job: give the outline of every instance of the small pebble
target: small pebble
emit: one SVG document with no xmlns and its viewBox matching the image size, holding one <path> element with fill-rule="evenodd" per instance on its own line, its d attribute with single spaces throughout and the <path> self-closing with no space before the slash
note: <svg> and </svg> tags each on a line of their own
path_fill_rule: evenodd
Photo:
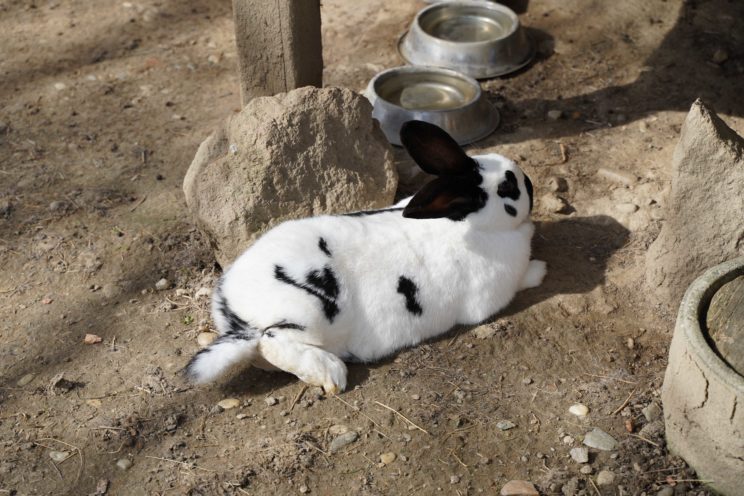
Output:
<svg viewBox="0 0 744 496">
<path fill-rule="evenodd" d="M 615 449 L 617 445 L 617 441 L 610 435 L 599 429 L 596 428 L 585 435 L 583 444 L 589 447 L 606 451 L 610 451 Z"/>
<path fill-rule="evenodd" d="M 349 427 L 345 425 L 339 424 L 335 424 L 337 425 L 332 425 L 329 429 L 329 433 L 336 436 L 339 435 L 344 434 L 350 431 Z"/>
<path fill-rule="evenodd" d="M 635 342 L 633 338 L 629 337 L 627 340 L 626 345 L 628 349 L 634 349 L 635 345 Z"/>
<path fill-rule="evenodd" d="M 279 401 L 274 397 L 270 396 L 264 399 L 265 403 L 269 406 L 273 406 L 276 405 Z"/>
<path fill-rule="evenodd" d="M 16 383 L 17 386 L 22 387 L 26 386 L 27 385 L 35 378 L 35 374 L 31 373 L 29 373 L 20 378 Z"/>
<path fill-rule="evenodd" d="M 492 326 L 480 326 L 472 331 L 474 336 L 479 339 L 487 339 L 492 337 L 497 333 L 497 329 Z"/>
<path fill-rule="evenodd" d="M 230 153 L 234 155 L 238 153 L 238 150 L 237 145 L 233 144 L 231 144 L 230 143 L 229 148 Z"/>
<path fill-rule="evenodd" d="M 557 193 L 564 192 L 568 191 L 568 184 L 565 178 L 557 176 L 552 176 L 548 178 L 548 186 L 551 191 Z"/>
<path fill-rule="evenodd" d="M 457 475 L 451 475 L 450 478 L 450 484 L 458 484 L 460 481 L 460 477 Z"/>
<path fill-rule="evenodd" d="M 533 379 L 529 378 L 525 378 L 522 380 L 522 384 L 525 385 L 529 385 L 533 383 Z"/>
<path fill-rule="evenodd" d="M 608 168 L 599 168 L 597 174 L 602 177 L 613 182 L 622 184 L 626 186 L 630 186 L 634 184 L 637 180 L 636 176 L 630 173 L 614 169 Z"/>
<path fill-rule="evenodd" d="M 132 465 L 132 461 L 126 458 L 122 458 L 117 461 L 116 464 L 118 468 L 124 471 L 128 470 Z"/>
<path fill-rule="evenodd" d="M 211 296 L 211 289 L 210 289 L 206 287 L 201 287 L 195 294 L 196 299 L 201 298 L 207 298 Z"/>
<path fill-rule="evenodd" d="M 100 336 L 93 334 L 86 334 L 84 338 L 84 344 L 88 344 L 88 345 L 100 343 L 102 342 L 102 338 Z"/>
<path fill-rule="evenodd" d="M 223 412 L 224 410 L 220 405 L 216 404 L 210 409 L 210 414 L 219 414 Z"/>
<path fill-rule="evenodd" d="M 581 466 L 580 473 L 587 475 L 592 474 L 593 470 L 592 466 L 588 465 Z"/>
<path fill-rule="evenodd" d="M 572 459 L 576 462 L 581 464 L 588 463 L 589 457 L 588 449 L 584 447 L 575 447 L 570 450 L 570 455 Z"/>
<path fill-rule="evenodd" d="M 49 454 L 50 458 L 54 461 L 58 463 L 60 463 L 64 461 L 71 456 L 71 453 L 67 451 L 50 451 Z"/>
<path fill-rule="evenodd" d="M 718 48 L 714 53 L 712 59 L 712 61 L 716 64 L 721 64 L 728 60 L 729 56 L 726 50 L 722 49 L 723 48 Z"/>
<path fill-rule="evenodd" d="M 155 287 L 156 290 L 161 291 L 169 289 L 171 285 L 169 280 L 165 278 L 163 278 L 156 282 Z"/>
<path fill-rule="evenodd" d="M 200 332 L 197 337 L 197 342 L 199 346 L 203 348 L 208 346 L 217 338 L 217 334 L 212 332 Z"/>
<path fill-rule="evenodd" d="M 241 420 L 246 418 L 250 416 L 249 415 L 244 413 L 239 413 L 241 414 L 237 414 L 236 417 L 239 420 Z"/>
<path fill-rule="evenodd" d="M 544 208 L 546 210 L 552 213 L 566 214 L 570 213 L 572 209 L 568 202 L 563 198 L 552 193 L 544 195 L 540 199 L 540 203 Z"/>
<path fill-rule="evenodd" d="M 658 419 L 661 415 L 662 411 L 658 404 L 653 402 L 641 410 L 644 416 L 648 422 L 651 422 Z"/>
<path fill-rule="evenodd" d="M 669 486 L 664 486 L 657 494 L 657 496 L 674 496 L 674 488 L 673 488 Z"/>
<path fill-rule="evenodd" d="M 616 210 L 621 213 L 632 213 L 636 212 L 639 208 L 638 205 L 631 203 L 620 203 L 616 205 L 615 206 L 615 210 Z"/>
<path fill-rule="evenodd" d="M 550 120 L 556 121 L 562 118 L 563 116 L 563 111 L 553 109 L 555 110 L 549 110 L 547 113 L 547 118 Z"/>
<path fill-rule="evenodd" d="M 67 86 L 66 84 L 61 82 L 58 82 L 54 84 L 54 88 L 59 91 L 65 90 Z"/>
<path fill-rule="evenodd" d="M 220 401 L 216 404 L 225 410 L 231 409 L 240 406 L 240 400 L 239 400 L 235 398 L 228 398 Z"/>
<path fill-rule="evenodd" d="M 575 441 L 574 437 L 570 436 L 571 435 L 567 435 L 563 437 L 562 442 L 567 445 L 572 445 Z"/>
<path fill-rule="evenodd" d="M 396 454 L 392 452 L 388 452 L 380 455 L 380 462 L 385 465 L 387 465 L 395 461 L 396 457 Z"/>
<path fill-rule="evenodd" d="M 530 482 L 522 480 L 511 480 L 503 486 L 500 492 L 501 496 L 540 496 L 534 485 Z"/>
<path fill-rule="evenodd" d="M 584 417 L 588 414 L 589 410 L 587 406 L 579 403 L 573 405 L 569 408 L 569 412 L 574 415 L 580 417 Z"/>
<path fill-rule="evenodd" d="M 304 484 L 300 486 L 299 491 L 301 494 L 305 494 L 310 492 L 310 489 Z"/>
<path fill-rule="evenodd" d="M 331 443 L 329 449 L 332 454 L 337 452 L 346 446 L 356 441 L 359 437 L 357 431 L 348 431 L 337 436 Z"/>
<path fill-rule="evenodd" d="M 515 428 L 516 426 L 514 423 L 508 420 L 503 420 L 505 421 L 501 421 L 496 424 L 496 427 L 502 431 L 506 431 Z"/>
<path fill-rule="evenodd" d="M 416 401 L 420 400 L 420 395 L 416 394 L 412 394 L 411 397 L 412 399 Z"/>
<path fill-rule="evenodd" d="M 615 477 L 614 473 L 608 470 L 602 470 L 597 474 L 596 482 L 598 486 L 604 486 L 611 485 L 614 481 Z"/>
</svg>

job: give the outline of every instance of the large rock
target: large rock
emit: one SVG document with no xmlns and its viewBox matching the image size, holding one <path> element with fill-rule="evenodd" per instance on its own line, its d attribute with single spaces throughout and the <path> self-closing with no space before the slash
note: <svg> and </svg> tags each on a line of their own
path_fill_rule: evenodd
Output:
<svg viewBox="0 0 744 496">
<path fill-rule="evenodd" d="M 198 226 L 208 234 L 216 251 L 217 260 L 225 267 L 262 234 L 282 221 L 303 217 L 384 207 L 392 203 L 397 185 L 397 176 L 391 147 L 371 116 L 372 108 L 365 98 L 347 89 L 306 87 L 270 97 L 255 98 L 238 114 L 231 117 L 201 144 L 184 180 L 184 190 L 188 206 Z"/>
<path fill-rule="evenodd" d="M 693 104 L 682 128 L 680 140 L 674 152 L 670 196 L 667 203 L 666 221 L 646 256 L 647 287 L 661 304 L 672 310 L 676 310 L 686 289 L 693 280 L 707 269 L 744 253 L 744 149 L 744 139 L 731 129 L 711 110 L 698 100 Z"/>
</svg>

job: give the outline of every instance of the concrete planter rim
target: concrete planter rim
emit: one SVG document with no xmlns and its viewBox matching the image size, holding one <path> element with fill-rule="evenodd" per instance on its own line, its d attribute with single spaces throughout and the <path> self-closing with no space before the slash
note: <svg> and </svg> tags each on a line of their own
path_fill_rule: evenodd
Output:
<svg viewBox="0 0 744 496">
<path fill-rule="evenodd" d="M 706 339 L 702 329 L 702 325 L 714 294 L 724 285 L 740 276 L 744 275 L 744 256 L 720 264 L 709 269 L 692 283 L 686 291 L 679 309 L 676 325 L 683 331 L 686 339 L 694 348 L 699 359 L 706 364 L 713 373 L 724 383 L 739 395 L 744 395 L 744 377 L 735 371 L 718 356 Z"/>
</svg>

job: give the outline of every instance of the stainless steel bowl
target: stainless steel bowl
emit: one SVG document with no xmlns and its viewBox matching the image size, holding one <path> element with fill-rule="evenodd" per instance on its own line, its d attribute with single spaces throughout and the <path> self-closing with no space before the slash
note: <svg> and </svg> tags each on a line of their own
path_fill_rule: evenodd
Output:
<svg viewBox="0 0 744 496">
<path fill-rule="evenodd" d="M 453 69 L 478 79 L 500 76 L 518 70 L 530 62 L 534 55 L 534 49 L 516 14 L 509 8 L 497 3 L 471 0 L 467 1 L 452 1 L 437 3 L 424 8 L 416 16 L 408 32 L 403 35 L 399 43 L 399 50 L 403 58 L 411 64 L 444 67 Z"/>
<path fill-rule="evenodd" d="M 434 67 L 414 66 L 403 66 L 381 72 L 371 80 L 365 92 L 373 107 L 373 117 L 379 121 L 382 129 L 388 140 L 395 145 L 401 145 L 399 134 L 402 123 L 411 120 L 421 120 L 437 125 L 448 132 L 459 144 L 464 145 L 481 139 L 493 132 L 499 124 L 500 118 L 498 111 L 487 100 L 476 80 L 452 70 Z"/>
</svg>

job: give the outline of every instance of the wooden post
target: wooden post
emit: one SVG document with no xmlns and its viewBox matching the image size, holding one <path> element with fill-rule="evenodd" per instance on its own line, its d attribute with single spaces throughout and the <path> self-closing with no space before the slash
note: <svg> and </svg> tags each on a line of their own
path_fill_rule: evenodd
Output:
<svg viewBox="0 0 744 496">
<path fill-rule="evenodd" d="M 309 85 L 321 87 L 323 70 L 321 32 L 320 0 L 233 0 L 233 6 L 242 104 L 247 104 L 253 97 L 271 95 Z"/>
</svg>

